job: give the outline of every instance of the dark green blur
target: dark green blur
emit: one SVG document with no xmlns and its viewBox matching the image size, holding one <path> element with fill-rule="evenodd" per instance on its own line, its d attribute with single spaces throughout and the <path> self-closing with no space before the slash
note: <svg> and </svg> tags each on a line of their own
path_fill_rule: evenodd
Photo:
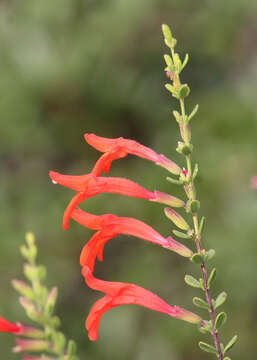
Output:
<svg viewBox="0 0 257 360">
<path fill-rule="evenodd" d="M 164 87 L 165 81 L 163 54 L 168 51 L 162 41 L 161 24 L 168 23 L 178 41 L 177 50 L 182 55 L 189 52 L 190 60 L 182 75 L 182 81 L 189 84 L 192 92 L 186 102 L 188 113 L 198 102 L 201 108 L 192 123 L 193 160 L 198 161 L 200 171 L 196 185 L 201 203 L 201 213 L 208 218 L 203 240 L 206 248 L 215 247 L 217 255 L 212 263 L 217 267 L 214 295 L 225 290 L 230 296 L 222 309 L 228 313 L 228 320 L 220 334 L 225 343 L 235 334 L 239 334 L 239 341 L 231 353 L 232 360 L 255 360 L 257 349 L 257 294 L 256 275 L 257 253 L 257 192 L 250 189 L 250 179 L 257 171 L 257 117 L 256 113 L 257 77 L 257 0 L 212 1 L 160 0 L 1 0 L 0 5 L 0 188 L 1 219 L 0 266 L 1 283 L 0 314 L 12 321 L 27 321 L 22 309 L 18 304 L 18 296 L 11 287 L 10 279 L 21 278 L 22 259 L 19 252 L 26 231 L 34 231 L 40 252 L 39 260 L 48 267 L 49 286 L 57 285 L 59 289 L 58 313 L 62 319 L 64 333 L 78 343 L 80 360 L 205 360 L 215 358 L 198 350 L 197 341 L 209 341 L 207 336 L 200 334 L 194 326 L 133 305 L 116 308 L 105 314 L 100 324 L 98 343 L 89 342 L 84 326 L 84 321 L 91 306 L 102 295 L 88 289 L 83 282 L 78 261 L 81 248 L 93 233 L 72 221 L 68 232 L 61 229 L 62 214 L 74 192 L 51 183 L 48 177 L 49 168 L 67 174 L 82 174 L 90 171 L 99 154 L 84 142 L 83 133 L 92 132 L 102 136 L 132 138 L 171 158 L 182 166 L 182 158 L 175 150 L 179 133 L 171 112 L 179 106 Z M 201 295 L 198 290 L 187 287 L 183 280 L 185 272 L 198 276 L 198 267 L 175 254 L 137 239 L 121 236 L 105 245 L 104 262 L 96 265 L 96 275 L 103 279 L 135 283 L 155 292 L 172 305 L 177 304 L 208 317 L 205 313 L 192 305 L 192 297 Z M 150 224 L 166 237 L 171 233 L 172 225 L 163 214 L 162 206 L 142 200 L 113 195 L 100 195 L 83 204 L 83 208 L 96 214 L 111 213 L 122 216 L 133 216 Z M 167 172 L 146 161 L 131 156 L 113 163 L 111 175 L 130 178 L 151 190 L 156 189 L 179 196 L 183 193 L 165 180 Z M 1 359 L 21 359 L 20 355 L 12 355 L 13 337 L 3 333 L 0 337 Z"/>
</svg>

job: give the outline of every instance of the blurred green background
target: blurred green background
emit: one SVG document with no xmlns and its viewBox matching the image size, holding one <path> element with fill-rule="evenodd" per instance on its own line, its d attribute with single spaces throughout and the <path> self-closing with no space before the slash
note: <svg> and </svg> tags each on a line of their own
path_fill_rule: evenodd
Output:
<svg viewBox="0 0 257 360">
<path fill-rule="evenodd" d="M 204 245 L 216 249 L 215 265 L 218 271 L 214 295 L 224 290 L 230 295 L 223 309 L 230 315 L 221 335 L 225 343 L 237 332 L 240 339 L 230 356 L 235 360 L 253 360 L 257 351 L 257 295 L 256 272 L 257 246 L 257 193 L 249 188 L 250 177 L 257 172 L 256 146 L 257 123 L 256 107 L 257 61 L 257 0 L 212 1 L 160 0 L 0 0 L 0 135 L 0 177 L 1 225 L 0 260 L 1 290 L 0 313 L 13 321 L 26 319 L 9 282 L 14 278 L 21 278 L 22 259 L 18 252 L 26 231 L 34 231 L 40 251 L 40 262 L 48 266 L 48 286 L 58 284 L 60 293 L 57 312 L 62 317 L 62 330 L 77 341 L 80 359 L 145 360 L 157 359 L 188 360 L 205 360 L 213 357 L 198 350 L 197 340 L 208 341 L 207 337 L 197 332 L 195 327 L 152 311 L 132 305 L 112 309 L 101 319 L 98 343 L 90 343 L 83 324 L 91 305 L 101 295 L 88 289 L 81 278 L 78 260 L 82 246 L 93 233 L 73 222 L 67 232 L 60 229 L 63 211 L 74 193 L 59 186 L 53 186 L 48 177 L 49 169 L 69 174 L 89 173 L 99 154 L 84 142 L 83 133 L 92 132 L 102 136 L 132 138 L 181 163 L 181 158 L 175 151 L 179 133 L 170 112 L 178 107 L 163 86 L 165 82 L 163 54 L 167 51 L 162 40 L 161 23 L 169 23 L 178 41 L 177 50 L 183 55 L 189 51 L 190 61 L 182 76 L 182 80 L 191 86 L 191 94 L 186 103 L 189 112 L 197 102 L 201 109 L 192 124 L 194 155 L 201 169 L 197 184 L 202 212 L 207 218 Z M 178 256 L 158 247 L 133 238 L 121 236 L 106 245 L 103 262 L 96 265 L 96 275 L 104 279 L 135 283 L 155 292 L 171 304 L 177 304 L 196 311 L 191 302 L 192 296 L 199 295 L 197 291 L 185 285 L 183 279 L 186 272 L 197 274 L 197 268 Z M 171 224 L 163 215 L 161 206 L 142 200 L 113 195 L 100 195 L 87 201 L 84 208 L 97 214 L 109 212 L 122 216 L 133 216 L 150 224 L 166 237 L 172 231 Z M 113 163 L 111 175 L 130 178 L 151 190 L 157 189 L 181 196 L 176 187 L 165 180 L 167 172 L 145 160 L 130 157 Z M 1 359 L 21 359 L 19 355 L 9 353 L 14 341 L 10 335 L 0 335 Z"/>
</svg>

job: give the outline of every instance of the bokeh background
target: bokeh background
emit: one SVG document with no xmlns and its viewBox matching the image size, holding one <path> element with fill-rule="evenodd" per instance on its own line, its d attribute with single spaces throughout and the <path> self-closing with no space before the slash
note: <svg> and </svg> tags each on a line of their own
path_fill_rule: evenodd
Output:
<svg viewBox="0 0 257 360">
<path fill-rule="evenodd" d="M 182 159 L 175 151 L 179 133 L 171 112 L 178 107 L 164 87 L 165 79 L 163 55 L 167 50 L 163 44 L 160 28 L 164 22 L 170 25 L 178 41 L 177 48 L 181 54 L 190 53 L 190 61 L 182 76 L 183 81 L 191 86 L 191 94 L 187 101 L 188 111 L 198 102 L 201 108 L 192 123 L 194 156 L 200 167 L 200 175 L 197 182 L 198 193 L 201 201 L 201 211 L 207 218 L 204 242 L 206 247 L 214 247 L 218 253 L 214 262 L 218 272 L 214 295 L 225 290 L 230 295 L 224 307 L 229 317 L 221 333 L 225 343 L 237 332 L 240 339 L 232 355 L 233 360 L 256 360 L 257 344 L 257 295 L 256 272 L 257 246 L 257 194 L 249 186 L 251 176 L 257 173 L 257 117 L 256 113 L 257 55 L 257 2 L 253 0 L 216 1 L 158 0 L 10 0 L 0 1 L 0 167 L 1 238 L 0 245 L 0 266 L 1 282 L 0 313 L 13 321 L 26 319 L 9 282 L 14 278 L 21 278 L 22 260 L 18 250 L 24 239 L 24 233 L 29 230 L 35 232 L 40 252 L 40 262 L 47 265 L 49 286 L 58 285 L 60 294 L 57 310 L 62 319 L 62 330 L 78 344 L 80 359 L 143 360 L 147 359 L 202 360 L 212 357 L 198 350 L 197 341 L 209 339 L 196 331 L 195 327 L 134 305 L 120 307 L 107 312 L 101 320 L 98 343 L 90 343 L 84 328 L 84 320 L 91 306 L 100 295 L 86 288 L 81 277 L 78 259 L 82 246 L 93 233 L 72 222 L 69 231 L 61 230 L 62 213 L 74 192 L 52 184 L 48 177 L 49 169 L 71 174 L 88 173 L 99 155 L 84 142 L 82 133 L 91 132 L 104 136 L 132 138 L 181 163 Z M 158 247 L 133 238 L 121 236 L 106 245 L 103 263 L 97 263 L 96 274 L 103 279 L 135 283 L 155 292 L 171 304 L 177 304 L 196 311 L 191 302 L 192 296 L 199 295 L 197 291 L 185 285 L 183 279 L 186 271 L 198 276 L 197 268 L 178 256 Z M 150 224 L 165 236 L 171 233 L 171 223 L 163 216 L 162 207 L 142 200 L 113 195 L 100 195 L 87 201 L 84 208 L 97 214 L 109 212 L 122 216 L 133 216 Z M 113 163 L 111 175 L 127 177 L 152 190 L 156 188 L 180 196 L 176 187 L 165 180 L 167 173 L 149 162 L 132 157 Z M 14 339 L 3 333 L 0 337 L 1 359 L 19 359 L 22 357 L 9 353 Z"/>
</svg>

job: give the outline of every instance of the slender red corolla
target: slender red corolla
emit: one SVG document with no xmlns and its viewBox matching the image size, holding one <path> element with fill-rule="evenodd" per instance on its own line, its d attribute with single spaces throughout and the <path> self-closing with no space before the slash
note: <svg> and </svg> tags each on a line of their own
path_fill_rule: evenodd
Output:
<svg viewBox="0 0 257 360">
<path fill-rule="evenodd" d="M 181 170 L 179 166 L 175 163 L 161 154 L 158 154 L 153 150 L 133 140 L 123 138 L 123 137 L 113 139 L 101 137 L 94 134 L 87 134 L 87 132 L 84 136 L 86 142 L 99 151 L 105 153 L 104 155 L 100 157 L 94 168 L 93 173 L 98 176 L 103 169 L 106 173 L 109 171 L 112 161 L 118 159 L 126 157 L 129 154 L 135 155 L 142 158 L 148 159 L 156 164 L 165 168 L 172 173 L 179 176 Z"/>
<path fill-rule="evenodd" d="M 173 317 L 192 323 L 200 323 L 201 319 L 199 316 L 178 306 L 171 306 L 155 294 L 143 288 L 136 285 L 119 282 L 109 282 L 98 279 L 95 278 L 90 270 L 86 265 L 82 269 L 82 273 L 88 286 L 93 289 L 99 291 L 104 292 L 106 295 L 95 303 L 91 309 L 86 321 L 86 328 L 88 332 L 89 339 L 93 341 L 97 339 L 98 328 L 101 317 L 104 313 L 112 308 L 120 305 L 135 304 L 148 308 L 152 310 L 167 314 Z"/>
<path fill-rule="evenodd" d="M 108 177 L 98 177 L 92 174 L 88 174 L 79 176 L 64 175 L 50 170 L 49 175 L 54 184 L 59 184 L 77 191 L 77 193 L 70 202 L 64 213 L 63 220 L 63 229 L 67 229 L 69 224 L 69 219 L 73 210 L 82 202 L 88 198 L 101 193 L 114 193 L 132 197 L 146 199 L 166 204 L 175 207 L 181 207 L 185 205 L 183 201 L 170 195 L 157 191 L 152 192 L 144 188 L 132 181 L 124 178 Z"/>
</svg>

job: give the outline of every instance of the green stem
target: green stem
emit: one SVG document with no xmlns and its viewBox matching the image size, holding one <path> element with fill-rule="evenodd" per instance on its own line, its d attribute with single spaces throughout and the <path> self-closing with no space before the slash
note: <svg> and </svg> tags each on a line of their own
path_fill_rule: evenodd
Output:
<svg viewBox="0 0 257 360">
<path fill-rule="evenodd" d="M 209 307 L 209 311 L 211 323 L 211 329 L 212 335 L 217 352 L 218 359 L 223 360 L 224 358 L 221 348 L 218 333 L 215 327 L 215 323 L 216 317 L 208 284 L 206 267 L 204 261 L 200 265 L 201 269 L 201 273 L 203 281 L 205 297 Z M 188 187 L 189 190 L 187 195 L 189 200 L 196 200 L 196 193 L 193 182 L 192 175 L 192 169 L 191 158 L 190 154 L 185 156 L 186 160 L 187 171 Z M 200 232 L 199 231 L 199 226 L 198 217 L 197 213 L 192 214 L 192 219 L 194 226 L 195 237 L 194 238 L 197 250 L 198 253 L 202 253 Z M 184 99 L 179 98 L 182 120 L 182 125 L 184 130 L 185 138 L 185 145 L 190 145 L 190 142 L 188 133 L 186 130 L 186 115 Z M 181 84 L 178 70 L 176 70 L 174 76 L 174 86 L 181 87 Z M 171 53 L 174 63 L 175 54 L 173 48 L 171 48 Z"/>
</svg>

